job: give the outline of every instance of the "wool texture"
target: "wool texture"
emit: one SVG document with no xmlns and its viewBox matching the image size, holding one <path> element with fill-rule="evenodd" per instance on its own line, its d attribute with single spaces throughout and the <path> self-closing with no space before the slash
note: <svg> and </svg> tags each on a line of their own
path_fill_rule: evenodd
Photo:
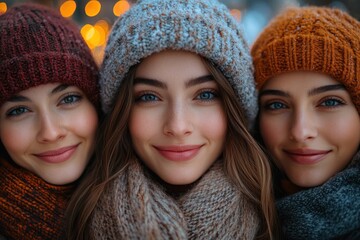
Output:
<svg viewBox="0 0 360 240">
<path fill-rule="evenodd" d="M 347 168 L 333 177 L 323 185 L 296 193 L 285 197 L 277 201 L 277 207 L 279 216 L 283 230 L 286 239 L 307 239 L 311 240 L 328 239 L 359 239 L 356 237 L 360 236 L 360 152 L 358 152 L 353 159 L 351 165 Z"/>
<path fill-rule="evenodd" d="M 64 228 L 64 216 L 66 205 L 70 196 L 74 189 L 73 186 L 56 186 L 48 184 L 42 179 L 31 172 L 5 160 L 1 159 L 0 164 L 0 233 L 6 239 L 23 240 L 21 239 L 34 240 L 51 240 L 64 239 L 65 235 Z"/>
<path fill-rule="evenodd" d="M 64 18 L 60 14 L 54 10 L 38 4 L 25 3 L 23 4 L 15 5 L 4 14 L 0 15 L 0 84 L 0 106 L 11 97 L 19 92 L 42 84 L 55 83 L 59 83 L 71 85 L 79 87 L 86 95 L 95 106 L 100 106 L 100 101 L 98 83 L 98 68 L 88 48 L 75 24 Z"/>
<path fill-rule="evenodd" d="M 162 186 L 154 179 L 146 168 L 135 160 L 123 173 L 119 174 L 102 196 L 94 211 L 90 229 L 91 239 L 220 239 L 255 239 L 260 220 L 253 205 L 233 186 L 224 174 L 221 161 L 216 163 L 189 190 L 176 199 L 168 195 Z"/>
<path fill-rule="evenodd" d="M 360 111 L 360 22 L 359 22 L 343 11 L 324 7 L 296 7 L 287 9 L 272 20 L 269 25 L 265 28 L 253 45 L 251 52 L 253 57 L 255 72 L 255 78 L 258 90 L 262 88 L 266 81 L 274 77 L 283 73 L 298 71 L 307 71 L 316 72 L 328 75 L 343 84 L 349 93 L 359 113 Z"/>
<path fill-rule="evenodd" d="M 238 97 L 241 106 L 249 123 L 254 120 L 257 112 L 257 96 L 253 76 L 252 61 L 247 43 L 244 39 L 242 31 L 235 19 L 231 15 L 228 8 L 216 0 L 141 0 L 115 22 L 108 40 L 100 75 L 101 98 L 103 111 L 107 112 L 111 110 L 121 83 L 131 67 L 139 63 L 143 58 L 166 49 L 191 51 L 211 61 L 215 66 L 219 68 L 230 83 Z"/>
</svg>

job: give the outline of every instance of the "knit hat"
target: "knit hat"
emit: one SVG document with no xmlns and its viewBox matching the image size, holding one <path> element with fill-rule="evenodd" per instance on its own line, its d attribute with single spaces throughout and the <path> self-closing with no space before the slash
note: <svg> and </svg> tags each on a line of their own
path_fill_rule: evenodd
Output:
<svg viewBox="0 0 360 240">
<path fill-rule="evenodd" d="M 289 8 L 273 19 L 271 23 L 264 29 L 254 44 L 251 51 L 254 60 L 255 78 L 258 90 L 262 87 L 266 81 L 273 77 L 283 73 L 298 71 L 311 71 L 325 74 L 342 83 L 349 93 L 359 113 L 360 111 L 360 23 L 346 13 L 339 10 L 322 7 L 299 7 L 297 8 Z"/>
<path fill-rule="evenodd" d="M 131 67 L 150 55 L 167 49 L 188 51 L 196 53 L 209 60 L 222 71 L 234 89 L 245 112 L 247 119 L 251 122 L 255 117 L 257 110 L 257 100 L 253 74 L 252 61 L 248 47 L 243 37 L 241 29 L 235 19 L 231 16 L 227 7 L 215 0 L 141 0 L 115 22 L 106 47 L 104 59 L 100 75 L 100 82 L 102 106 L 105 113 L 110 111 L 121 83 Z"/>
<path fill-rule="evenodd" d="M 0 95 L 0 106 L 12 96 L 19 92 L 42 84 L 53 83 L 62 83 L 79 87 L 86 95 L 95 106 L 99 106 L 98 73 L 98 68 L 88 48 L 76 26 L 53 10 L 41 5 L 27 3 L 25 4 L 16 5 L 0 16 Z"/>
</svg>

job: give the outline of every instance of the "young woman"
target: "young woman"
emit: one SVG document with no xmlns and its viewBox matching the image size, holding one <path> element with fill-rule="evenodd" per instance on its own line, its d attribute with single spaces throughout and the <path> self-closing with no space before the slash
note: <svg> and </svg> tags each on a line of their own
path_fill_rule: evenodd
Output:
<svg viewBox="0 0 360 240">
<path fill-rule="evenodd" d="M 247 127 L 254 119 L 257 105 L 249 50 L 236 23 L 225 6 L 214 0 L 143 0 L 136 4 L 114 24 L 105 53 L 100 82 L 103 108 L 108 115 L 100 129 L 96 150 L 99 155 L 69 205 L 69 223 L 68 234 L 70 239 L 252 239 L 272 239 L 275 223 L 274 209 L 271 188 L 271 172 L 264 154 L 249 133 Z"/>
<path fill-rule="evenodd" d="M 95 136 L 98 123 L 99 96 L 97 83 L 98 70 L 89 50 L 75 25 L 62 17 L 54 11 L 43 6 L 32 4 L 21 4 L 13 7 L 0 17 L 0 29 L 1 33 L 0 44 L 0 136 L 1 144 L 0 175 L 0 234 L 9 239 L 64 239 L 64 216 L 66 204 L 75 187 L 74 183 L 82 174 L 93 153 Z"/>
<path fill-rule="evenodd" d="M 360 107 L 360 37 L 360 23 L 347 14 L 339 10 L 317 7 L 290 8 L 275 18 L 265 29 L 254 44 L 252 50 L 254 61 L 256 81 L 259 89 L 259 129 L 262 140 L 273 159 L 278 180 L 275 184 L 278 194 L 277 207 L 286 239 L 347 239 L 358 239 L 360 232 L 360 171 L 359 167 L 360 121 L 359 113 Z"/>
</svg>

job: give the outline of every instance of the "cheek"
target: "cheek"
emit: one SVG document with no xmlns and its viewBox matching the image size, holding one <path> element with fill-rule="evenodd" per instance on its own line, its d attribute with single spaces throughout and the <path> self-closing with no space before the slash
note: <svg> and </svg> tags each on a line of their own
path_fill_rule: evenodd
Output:
<svg viewBox="0 0 360 240">
<path fill-rule="evenodd" d="M 90 104 L 84 107 L 80 110 L 76 110 L 75 115 L 66 118 L 71 119 L 70 123 L 73 127 L 74 131 L 78 134 L 77 135 L 81 136 L 85 138 L 94 138 L 98 125 L 98 116 L 96 111 L 94 107 L 89 103 Z"/>
<path fill-rule="evenodd" d="M 216 110 L 206 112 L 206 111 L 199 113 L 199 122 L 198 120 L 196 128 L 201 129 L 202 133 L 210 139 L 217 139 L 223 141 L 224 141 L 226 136 L 227 130 L 227 119 L 225 114 L 222 108 L 219 105 L 219 108 L 215 109 Z"/>
<path fill-rule="evenodd" d="M 35 135 L 33 131 L 32 130 L 33 128 L 24 124 L 8 124 L 3 127 L 3 124 L 0 130 L 0 137 L 3 144 L 7 152 L 12 155 L 20 154 L 24 153 L 29 146 L 33 143 L 35 139 Z"/>
<path fill-rule="evenodd" d="M 264 117 L 265 118 L 260 117 L 259 127 L 262 139 L 267 150 L 273 157 L 273 160 L 276 165 L 281 169 L 282 169 L 281 164 L 281 152 L 281 145 L 287 142 L 287 136 L 286 127 L 285 123 L 280 121 L 277 119 L 271 119 Z"/>
<path fill-rule="evenodd" d="M 323 124 L 322 129 L 322 134 L 326 141 L 342 150 L 343 154 L 349 158 L 356 153 L 359 147 L 360 141 L 360 120 L 359 116 L 356 111 L 352 116 L 350 113 L 346 114 L 342 114 L 342 115 L 338 117 L 333 119 L 329 117 L 323 120 L 324 123 L 326 122 L 327 124 Z M 332 131 L 328 131 L 329 128 Z"/>
<path fill-rule="evenodd" d="M 132 111 L 131 112 L 129 120 L 129 131 L 131 136 L 133 140 L 138 139 L 148 139 L 158 130 L 158 126 L 159 126 L 161 122 L 158 118 L 160 114 L 155 112 L 145 111 L 134 107 Z"/>
<path fill-rule="evenodd" d="M 285 133 L 284 132 L 285 125 L 281 126 L 281 122 L 274 120 L 276 119 L 270 119 L 266 117 L 261 117 L 260 120 L 259 124 L 261 136 L 264 142 L 264 144 L 269 148 L 270 152 L 273 146 L 280 140 Z"/>
<path fill-rule="evenodd" d="M 360 133 L 360 120 L 358 116 L 358 115 L 353 114 L 353 116 L 351 116 L 351 115 L 346 113 L 341 115 L 333 117 L 331 116 L 325 116 L 322 120 L 323 123 L 321 127 L 324 134 L 326 134 L 334 140 L 341 138 L 344 138 L 341 140 L 344 140 L 358 137 Z M 325 131 L 329 129 L 331 129 L 331 131 Z"/>
</svg>

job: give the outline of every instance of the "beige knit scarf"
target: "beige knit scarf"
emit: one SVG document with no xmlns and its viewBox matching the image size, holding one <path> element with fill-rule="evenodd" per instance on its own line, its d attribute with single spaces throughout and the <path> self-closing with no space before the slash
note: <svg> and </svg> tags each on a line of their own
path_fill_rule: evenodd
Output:
<svg viewBox="0 0 360 240">
<path fill-rule="evenodd" d="M 94 211 L 90 229 L 91 238 L 96 240 L 103 239 L 246 239 L 254 239 L 259 227 L 259 217 L 253 205 L 247 201 L 244 197 L 224 175 L 221 163 L 217 162 L 211 168 L 192 188 L 175 200 L 174 198 L 166 194 L 162 186 L 149 175 L 148 170 L 138 163 L 132 163 L 124 174 L 120 175 L 116 180 L 112 182 L 108 190 L 103 194 Z"/>
</svg>

